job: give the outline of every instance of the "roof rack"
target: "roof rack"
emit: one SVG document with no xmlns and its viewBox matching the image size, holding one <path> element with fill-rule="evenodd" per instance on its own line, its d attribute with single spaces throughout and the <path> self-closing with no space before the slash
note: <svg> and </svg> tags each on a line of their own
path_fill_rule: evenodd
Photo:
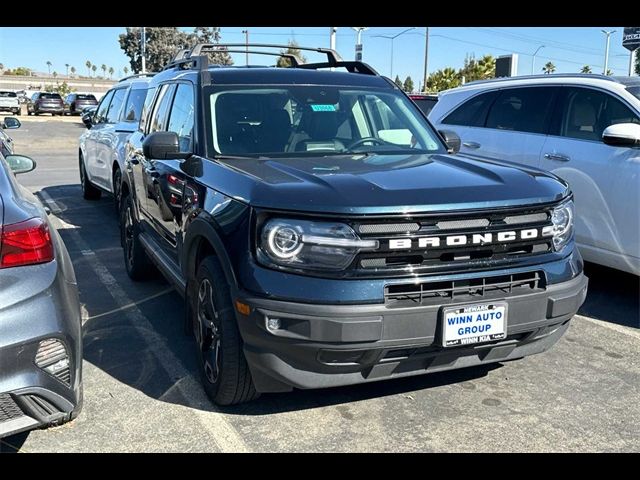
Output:
<svg viewBox="0 0 640 480">
<path fill-rule="evenodd" d="M 135 78 L 146 77 L 153 77 L 155 74 L 155 72 L 150 72 L 152 73 L 141 73 L 132 75 L 122 78 L 119 81 L 118 79 L 118 83 Z"/>
<path fill-rule="evenodd" d="M 506 81 L 548 78 L 592 78 L 602 80 L 606 80 L 618 83 L 621 83 L 613 77 L 599 74 L 565 73 L 567 74 L 560 73 L 558 74 L 544 74 L 528 75 L 509 77 L 503 77 L 483 80 L 479 80 L 468 82 L 461 86 L 484 84 L 487 83 L 502 82 Z"/>
</svg>

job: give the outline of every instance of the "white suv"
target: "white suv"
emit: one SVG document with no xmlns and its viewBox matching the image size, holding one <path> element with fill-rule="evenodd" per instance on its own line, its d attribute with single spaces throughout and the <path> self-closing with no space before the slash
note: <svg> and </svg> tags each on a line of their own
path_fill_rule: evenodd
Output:
<svg viewBox="0 0 640 480">
<path fill-rule="evenodd" d="M 476 158 L 490 157 L 551 171 L 569 182 L 575 197 L 576 215 L 576 239 L 584 258 L 589 261 L 640 275 L 640 77 L 610 77 L 588 74 L 558 75 L 516 77 L 477 82 L 440 93 L 438 102 L 428 116 L 437 128 L 454 131 L 461 139 L 460 152 Z"/>
</svg>

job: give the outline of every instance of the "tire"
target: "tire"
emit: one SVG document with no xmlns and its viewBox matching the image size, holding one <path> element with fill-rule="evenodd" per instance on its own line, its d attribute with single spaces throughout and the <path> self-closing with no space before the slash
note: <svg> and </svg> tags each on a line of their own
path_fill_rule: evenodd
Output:
<svg viewBox="0 0 640 480">
<path fill-rule="evenodd" d="M 238 404 L 254 400 L 261 395 L 256 391 L 243 351 L 241 337 L 235 318 L 229 287 L 220 264 L 215 256 L 208 256 L 199 264 L 196 277 L 196 289 L 188 300 L 190 303 L 191 321 L 196 344 L 199 367 L 203 386 L 208 397 L 215 403 L 222 406 Z"/>
<path fill-rule="evenodd" d="M 13 113 L 17 116 L 21 116 L 21 110 L 18 110 Z"/>
<path fill-rule="evenodd" d="M 27 113 L 28 116 L 32 116 L 34 114 L 28 110 Z"/>
<path fill-rule="evenodd" d="M 113 188 L 114 206 L 116 214 L 119 215 L 122 201 L 121 189 L 122 183 L 122 175 L 120 169 L 117 167 L 113 175 Z"/>
<path fill-rule="evenodd" d="M 87 177 L 83 159 L 82 154 L 80 154 L 79 159 L 79 164 L 80 180 L 83 193 L 83 198 L 87 200 L 97 200 L 101 198 L 102 191 L 94 186 L 88 179 Z"/>
<path fill-rule="evenodd" d="M 128 276 L 135 281 L 141 281 L 149 278 L 154 269 L 153 265 L 147 255 L 139 239 L 139 225 L 135 217 L 133 210 L 133 200 L 131 195 L 127 195 L 123 198 L 120 219 L 121 241 L 122 242 L 125 266 Z"/>
</svg>

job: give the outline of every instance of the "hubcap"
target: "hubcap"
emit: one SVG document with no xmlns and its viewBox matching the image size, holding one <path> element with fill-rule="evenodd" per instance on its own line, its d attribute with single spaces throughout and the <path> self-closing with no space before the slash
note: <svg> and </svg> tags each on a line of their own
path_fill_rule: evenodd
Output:
<svg viewBox="0 0 640 480">
<path fill-rule="evenodd" d="M 205 374 L 209 382 L 214 383 L 218 381 L 220 370 L 220 346 L 221 340 L 218 315 L 214 305 L 212 295 L 213 289 L 211 283 L 208 279 L 204 279 L 201 283 L 198 292 L 197 313 L 196 338 L 201 352 L 204 369 Z"/>
<path fill-rule="evenodd" d="M 128 264 L 132 266 L 133 258 L 133 237 L 134 235 L 132 214 L 130 205 L 128 205 L 125 212 L 124 232 L 125 248 Z"/>
</svg>

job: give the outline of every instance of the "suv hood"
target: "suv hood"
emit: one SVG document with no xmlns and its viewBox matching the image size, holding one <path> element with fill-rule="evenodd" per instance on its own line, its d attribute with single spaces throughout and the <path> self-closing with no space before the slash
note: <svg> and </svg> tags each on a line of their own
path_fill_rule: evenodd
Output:
<svg viewBox="0 0 640 480">
<path fill-rule="evenodd" d="M 375 154 L 259 159 L 239 159 L 217 160 L 224 170 L 230 169 L 241 174 L 237 180 L 227 179 L 221 184 L 234 185 L 234 191 L 222 192 L 255 207 L 312 212 L 351 214 L 374 214 L 440 211 L 528 205 L 557 201 L 569 194 L 568 185 L 557 177 L 543 171 L 490 160 L 478 160 L 461 155 L 436 154 L 392 155 Z"/>
</svg>

